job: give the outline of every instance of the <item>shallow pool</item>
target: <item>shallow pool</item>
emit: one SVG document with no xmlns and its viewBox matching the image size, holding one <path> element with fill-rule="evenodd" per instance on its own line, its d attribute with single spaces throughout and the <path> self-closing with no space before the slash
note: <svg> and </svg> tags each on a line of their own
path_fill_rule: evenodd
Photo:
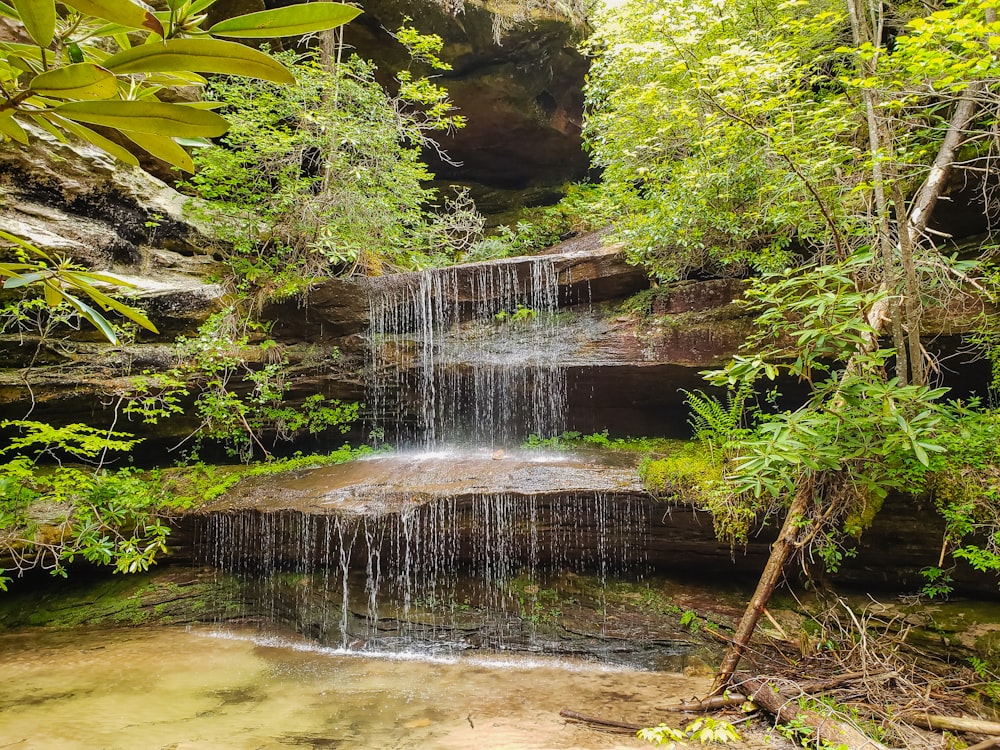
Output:
<svg viewBox="0 0 1000 750">
<path fill-rule="evenodd" d="M 561 708 L 628 722 L 654 724 L 659 720 L 655 707 L 675 699 L 705 692 L 709 678 L 604 667 L 590 663 L 511 655 L 436 658 L 361 654 L 318 648 L 295 638 L 263 638 L 251 632 L 172 628 L 140 628 L 124 630 L 31 631 L 0 635 L 0 748 L 120 750 L 212 748 L 255 749 L 305 748 L 462 750 L 650 748 L 630 736 L 605 734 L 566 722 L 557 714 Z"/>
</svg>

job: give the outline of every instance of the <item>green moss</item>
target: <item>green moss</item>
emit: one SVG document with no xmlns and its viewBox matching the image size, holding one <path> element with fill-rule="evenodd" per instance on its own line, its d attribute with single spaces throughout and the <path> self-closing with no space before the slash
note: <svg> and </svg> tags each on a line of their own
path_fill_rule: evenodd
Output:
<svg viewBox="0 0 1000 750">
<path fill-rule="evenodd" d="M 695 501 L 703 498 L 722 478 L 722 467 L 720 462 L 703 443 L 694 441 L 672 441 L 665 455 L 652 455 L 643 460 L 639 467 L 640 477 L 648 490 L 657 496 L 675 495 L 687 500 Z"/>
<path fill-rule="evenodd" d="M 617 312 L 621 314 L 633 314 L 644 318 L 652 316 L 655 303 L 661 299 L 665 301 L 669 300 L 671 289 L 667 286 L 656 286 L 641 291 L 623 301 L 618 305 Z"/>
<path fill-rule="evenodd" d="M 167 507 L 174 509 L 187 509 L 194 508 L 218 498 L 243 479 L 248 477 L 267 476 L 286 472 L 339 464 L 373 453 L 374 449 L 367 446 L 355 448 L 346 445 L 325 454 L 296 455 L 248 465 L 214 465 L 202 463 L 150 472 L 149 480 L 162 485 Z"/>
<path fill-rule="evenodd" d="M 222 600 L 224 583 L 218 583 L 213 576 L 196 574 L 189 570 L 165 568 L 140 574 L 92 579 L 76 577 L 71 580 L 58 579 L 33 581 L 28 589 L 22 590 L 16 585 L 0 599 L 0 629 L 39 626 L 57 629 L 99 625 L 130 626 L 145 624 L 163 624 L 215 619 L 216 608 L 209 605 L 210 601 Z"/>
<path fill-rule="evenodd" d="M 611 437 L 606 429 L 600 432 L 585 434 L 575 431 L 567 431 L 550 438 L 543 438 L 532 434 L 524 443 L 525 448 L 542 448 L 560 450 L 576 450 L 581 448 L 646 453 L 655 453 L 676 450 L 685 441 L 664 438 L 646 437 Z"/>
</svg>

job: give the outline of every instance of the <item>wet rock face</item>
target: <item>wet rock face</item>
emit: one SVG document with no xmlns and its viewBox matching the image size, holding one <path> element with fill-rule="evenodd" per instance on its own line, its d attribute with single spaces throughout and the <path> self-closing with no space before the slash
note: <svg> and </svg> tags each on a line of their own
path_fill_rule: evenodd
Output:
<svg viewBox="0 0 1000 750">
<path fill-rule="evenodd" d="M 449 285 L 461 318 L 470 318 L 472 308 L 486 304 L 509 292 L 509 284 L 492 287 L 480 280 L 493 269 L 508 271 L 507 275 L 520 286 L 528 285 L 541 257 L 550 262 L 557 286 L 558 304 L 562 306 L 585 305 L 626 297 L 649 286 L 648 277 L 643 270 L 627 264 L 620 247 L 601 245 L 599 232 L 558 244 L 542 256 L 523 257 L 454 266 L 439 272 L 452 278 Z M 303 299 L 276 303 L 265 308 L 263 318 L 275 320 L 274 332 L 290 340 L 331 340 L 363 333 L 369 327 L 371 311 L 370 300 L 380 294 L 392 294 L 420 284 L 425 275 L 420 273 L 404 273 L 371 278 L 362 277 L 324 280 L 310 288 Z"/>
<path fill-rule="evenodd" d="M 53 256 L 69 258 L 84 266 L 114 275 L 133 286 L 129 291 L 164 336 L 192 330 L 222 306 L 222 288 L 203 280 L 220 270 L 206 226 L 185 206 L 189 200 L 161 181 L 140 170 L 115 162 L 111 157 L 84 143 L 60 142 L 44 131 L 32 129 L 30 146 L 8 143 L 0 152 L 0 189 L 6 198 L 0 205 L 0 226 Z M 90 338 L 91 331 L 82 331 L 82 339 Z"/>
<path fill-rule="evenodd" d="M 0 208 L 0 220 L 7 229 L 47 249 L 72 257 L 97 268 L 107 268 L 114 264 L 140 265 L 145 259 L 143 248 L 151 246 L 188 256 L 206 252 L 211 246 L 207 234 L 184 208 L 187 199 L 162 182 L 141 171 L 116 162 L 113 158 L 86 144 L 60 142 L 44 131 L 31 129 L 31 146 L 8 143 L 0 152 L 0 183 L 7 198 Z"/>
</svg>

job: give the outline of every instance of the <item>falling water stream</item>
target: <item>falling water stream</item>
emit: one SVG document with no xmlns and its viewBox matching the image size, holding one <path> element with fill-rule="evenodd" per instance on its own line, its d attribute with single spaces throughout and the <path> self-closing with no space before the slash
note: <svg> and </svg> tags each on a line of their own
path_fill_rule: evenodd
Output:
<svg viewBox="0 0 1000 750">
<path fill-rule="evenodd" d="M 324 643 L 366 650 L 422 648 L 436 653 L 471 648 L 558 650 L 552 628 L 544 628 L 540 611 L 562 577 L 594 574 L 601 583 L 610 575 L 639 577 L 646 571 L 644 538 L 648 529 L 648 508 L 629 497 L 596 491 L 575 495 L 541 495 L 490 491 L 406 504 L 392 512 L 324 514 L 292 511 L 262 513 L 255 510 L 211 514 L 202 529 L 202 547 L 212 555 L 205 561 L 244 580 L 242 605 L 247 615 L 277 623 L 290 623 Z M 377 490 L 371 490 L 367 502 L 378 501 Z"/>
<path fill-rule="evenodd" d="M 645 573 L 644 542 L 649 511 L 630 494 L 602 484 L 610 467 L 591 465 L 589 477 L 566 484 L 565 456 L 526 455 L 515 447 L 530 435 L 551 436 L 564 429 L 567 388 L 559 348 L 559 275 L 552 255 L 383 277 L 371 283 L 367 402 L 373 423 L 399 451 L 392 457 L 310 475 L 310 484 L 339 488 L 342 504 L 335 507 L 322 497 L 263 512 L 257 507 L 210 513 L 199 528 L 200 560 L 243 581 L 240 600 L 230 605 L 245 617 L 273 625 L 290 625 L 322 643 L 365 650 L 426 650 L 433 653 L 471 648 L 555 650 L 566 635 L 540 621 L 539 594 L 556 590 L 560 579 L 573 575 L 640 577 Z M 271 494 L 287 494 L 293 487 L 271 488 Z"/>
<path fill-rule="evenodd" d="M 381 277 L 373 286 L 370 297 L 369 370 L 368 400 L 375 424 L 384 426 L 395 438 L 397 446 L 414 445 L 425 449 L 458 444 L 507 448 L 533 434 L 549 437 L 564 430 L 566 407 L 565 371 L 560 367 L 558 343 L 558 277 L 552 257 L 541 257 Z"/>
</svg>

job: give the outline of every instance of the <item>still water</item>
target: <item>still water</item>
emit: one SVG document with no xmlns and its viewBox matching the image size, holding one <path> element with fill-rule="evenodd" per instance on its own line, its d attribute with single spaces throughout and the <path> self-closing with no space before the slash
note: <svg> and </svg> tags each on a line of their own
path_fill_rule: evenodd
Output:
<svg viewBox="0 0 1000 750">
<path fill-rule="evenodd" d="M 0 748 L 78 750 L 139 750 L 336 748 L 358 750 L 421 748 L 425 750 L 594 750 L 651 747 L 627 735 L 605 734 L 564 722 L 557 714 L 561 708 L 623 721 L 655 725 L 660 717 L 654 707 L 706 691 L 708 678 L 628 670 L 563 659 L 497 655 L 437 659 L 351 654 L 290 639 L 260 637 L 251 632 L 172 628 L 141 628 L 124 630 L 33 631 L 0 635 Z"/>
</svg>

